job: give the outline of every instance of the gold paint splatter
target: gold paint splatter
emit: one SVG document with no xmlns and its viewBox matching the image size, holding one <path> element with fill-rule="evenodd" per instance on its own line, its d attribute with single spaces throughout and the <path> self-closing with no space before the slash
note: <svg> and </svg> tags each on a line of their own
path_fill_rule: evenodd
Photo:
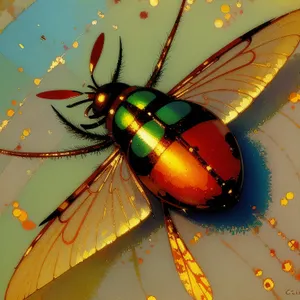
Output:
<svg viewBox="0 0 300 300">
<path fill-rule="evenodd" d="M 22 209 L 20 216 L 18 216 L 18 219 L 22 222 L 26 221 L 28 217 L 28 214 L 23 210 Z"/>
<path fill-rule="evenodd" d="M 57 56 L 55 60 L 51 62 L 51 65 L 47 72 L 51 72 L 54 68 L 61 64 L 65 64 L 65 61 L 62 56 Z M 75 43 L 74 41 L 73 45 Z"/>
<path fill-rule="evenodd" d="M 272 226 L 276 226 L 277 222 L 275 218 L 270 218 L 269 220 L 269 224 Z"/>
<path fill-rule="evenodd" d="M 25 70 L 21 67 L 19 67 L 18 70 L 18 72 L 23 72 Z"/>
<path fill-rule="evenodd" d="M 92 25 L 96 25 L 97 24 L 97 20 L 93 20 L 92 23 Z"/>
<path fill-rule="evenodd" d="M 242 5 L 243 4 L 239 1 L 237 1 L 236 5 L 239 9 Z"/>
<path fill-rule="evenodd" d="M 222 28 L 224 23 L 223 24 L 223 20 L 219 19 L 216 19 L 214 23 L 215 27 L 218 28 Z"/>
<path fill-rule="evenodd" d="M 38 86 L 40 84 L 41 80 L 42 79 L 36 78 L 34 80 L 34 84 Z"/>
<path fill-rule="evenodd" d="M 23 44 L 19 44 L 19 46 L 22 50 L 23 49 L 25 48 Z"/>
<path fill-rule="evenodd" d="M 100 18 L 104 18 L 106 16 L 100 11 L 98 11 L 98 15 Z"/>
<path fill-rule="evenodd" d="M 52 131 L 50 130 L 48 130 L 48 134 L 51 135 L 52 133 Z"/>
<path fill-rule="evenodd" d="M 280 201 L 281 206 L 287 206 L 288 204 L 288 200 L 286 198 L 282 198 Z"/>
<path fill-rule="evenodd" d="M 72 46 L 74 47 L 72 48 L 78 48 L 79 44 L 78 41 L 75 41 Z"/>
<path fill-rule="evenodd" d="M 195 0 L 187 0 L 187 3 L 191 5 L 194 4 Z"/>
<path fill-rule="evenodd" d="M 286 272 L 293 272 L 293 268 L 294 270 L 292 262 L 289 260 L 285 260 L 282 264 L 282 270 Z"/>
<path fill-rule="evenodd" d="M 118 28 L 118 26 L 116 25 L 114 25 L 112 26 L 114 30 L 117 30 Z"/>
<path fill-rule="evenodd" d="M 265 290 L 269 291 L 273 290 L 273 289 L 275 285 L 274 281 L 270 278 L 266 278 L 263 283 Z"/>
<path fill-rule="evenodd" d="M 263 272 L 261 269 L 257 269 L 253 272 L 256 274 L 254 275 L 258 277 L 262 276 Z"/>
<path fill-rule="evenodd" d="M 22 140 L 26 139 L 25 138 L 25 136 L 21 135 L 20 138 Z"/>
<path fill-rule="evenodd" d="M 191 7 L 189 6 L 191 5 L 186 5 L 184 8 L 185 11 L 189 11 Z"/>
<path fill-rule="evenodd" d="M 16 112 L 12 109 L 9 109 L 6 114 L 7 114 L 8 117 L 12 117 L 15 113 Z"/>
<path fill-rule="evenodd" d="M 230 6 L 227 4 L 223 4 L 221 7 L 221 12 L 225 13 L 229 13 L 230 11 Z"/>
<path fill-rule="evenodd" d="M 148 300 L 157 300 L 157 298 L 151 295 L 152 296 L 148 296 L 147 299 Z"/>
<path fill-rule="evenodd" d="M 290 94 L 289 97 L 289 101 L 293 103 L 298 103 L 296 102 L 300 101 L 300 94 L 295 92 L 294 92 Z"/>
<path fill-rule="evenodd" d="M 22 133 L 25 137 L 29 136 L 31 132 L 32 131 L 28 128 L 26 129 L 24 129 Z"/>
<path fill-rule="evenodd" d="M 293 200 L 294 198 L 294 193 L 292 192 L 288 192 L 286 195 L 286 199 L 289 200 Z"/>
<path fill-rule="evenodd" d="M 293 239 L 289 241 L 288 244 L 289 247 L 292 251 L 299 250 L 299 242 L 297 242 L 297 241 Z"/>
</svg>

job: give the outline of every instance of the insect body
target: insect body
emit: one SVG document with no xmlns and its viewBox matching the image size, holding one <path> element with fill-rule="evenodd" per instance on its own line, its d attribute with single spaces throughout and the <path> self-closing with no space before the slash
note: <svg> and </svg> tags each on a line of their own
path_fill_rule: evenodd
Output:
<svg viewBox="0 0 300 300">
<path fill-rule="evenodd" d="M 191 102 L 173 99 L 162 93 L 153 89 L 129 87 L 123 94 L 119 95 L 110 110 L 106 125 L 115 141 L 126 155 L 128 162 L 143 184 L 156 196 L 166 202 L 181 209 L 208 209 L 212 210 L 221 209 L 234 204 L 238 201 L 242 178 L 242 165 L 240 151 L 235 139 L 226 126 L 220 121 L 218 117 L 203 107 Z"/>
<path fill-rule="evenodd" d="M 93 84 L 88 86 L 92 91 L 85 92 L 66 90 L 47 91 L 37 94 L 39 98 L 63 100 L 85 95 L 86 99 L 69 104 L 68 108 L 89 103 L 83 114 L 91 121 L 78 127 L 71 123 L 53 106 L 54 112 L 67 129 L 79 137 L 92 141 L 93 145 L 73 150 L 50 152 L 23 152 L 0 149 L 0 154 L 23 157 L 52 158 L 76 156 L 113 148 L 111 155 L 53 212 L 41 224 L 46 224 L 31 244 L 16 268 L 7 288 L 5 300 L 17 300 L 25 298 L 91 255 L 112 243 L 151 215 L 151 204 L 145 192 L 146 187 L 162 202 L 166 230 L 176 270 L 188 294 L 195 300 L 213 300 L 213 292 L 208 280 L 181 237 L 170 215 L 170 209 L 182 209 L 187 213 L 191 210 L 219 210 L 232 206 L 238 201 L 243 179 L 243 163 L 237 142 L 225 124 L 238 117 L 259 95 L 300 44 L 300 9 L 284 16 L 267 22 L 235 40 L 199 65 L 168 92 L 164 94 L 154 88 L 161 77 L 163 67 L 179 25 L 187 1 L 182 0 L 178 14 L 159 58 L 152 73 L 144 87 L 130 86 L 120 81 L 123 52 L 122 43 L 120 38 L 119 58 L 111 82 L 104 85 L 98 85 L 94 77 L 94 71 L 101 56 L 104 45 L 104 33 L 100 34 L 93 46 L 90 59 L 90 71 Z M 88 130 L 106 126 L 106 134 L 93 133 Z"/>
</svg>

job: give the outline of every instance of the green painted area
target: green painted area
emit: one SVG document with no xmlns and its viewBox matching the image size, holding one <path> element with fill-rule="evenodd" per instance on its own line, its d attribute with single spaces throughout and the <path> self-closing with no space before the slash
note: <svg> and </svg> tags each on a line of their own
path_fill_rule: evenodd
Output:
<svg viewBox="0 0 300 300">
<path fill-rule="evenodd" d="M 125 108 L 124 107 L 120 107 L 117 111 L 115 115 L 115 121 L 118 127 L 122 130 L 126 129 L 134 120 L 134 116 Z"/>
<path fill-rule="evenodd" d="M 143 109 L 156 98 L 155 94 L 149 91 L 139 91 L 135 93 L 128 97 L 127 101 L 140 109 Z"/>
<path fill-rule="evenodd" d="M 135 154 L 140 157 L 146 157 L 157 145 L 161 139 L 164 135 L 164 130 L 159 124 L 154 121 L 150 121 L 143 125 L 138 131 L 132 140 L 132 142 L 131 147 Z"/>
<path fill-rule="evenodd" d="M 156 116 L 167 125 L 172 125 L 176 123 L 190 113 L 191 109 L 190 105 L 188 103 L 180 101 L 175 101 L 166 105 L 160 109 L 156 112 Z"/>
</svg>

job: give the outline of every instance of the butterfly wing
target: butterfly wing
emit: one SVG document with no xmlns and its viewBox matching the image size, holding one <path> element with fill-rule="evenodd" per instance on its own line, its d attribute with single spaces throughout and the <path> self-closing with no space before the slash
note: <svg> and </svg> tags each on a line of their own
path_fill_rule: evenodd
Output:
<svg viewBox="0 0 300 300">
<path fill-rule="evenodd" d="M 69 198 L 60 205 L 59 209 L 61 214 L 49 222 L 41 231 L 27 250 L 17 267 L 9 283 L 6 293 L 5 300 L 22 300 L 64 273 L 71 268 L 111 243 L 144 220 L 151 212 L 148 200 L 142 188 L 119 151 L 115 151 Z"/>
<path fill-rule="evenodd" d="M 227 124 L 240 115 L 260 94 L 283 66 L 296 49 L 299 44 L 300 38 L 300 9 L 281 17 L 267 22 L 235 40 L 215 54 L 209 58 L 195 69 L 172 89 L 167 93 L 174 97 L 189 100 L 205 106 L 221 118 Z"/>
</svg>

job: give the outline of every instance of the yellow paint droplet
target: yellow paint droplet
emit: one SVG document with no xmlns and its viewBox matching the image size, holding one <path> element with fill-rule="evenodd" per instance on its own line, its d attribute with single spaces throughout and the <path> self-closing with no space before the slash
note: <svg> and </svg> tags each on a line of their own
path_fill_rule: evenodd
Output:
<svg viewBox="0 0 300 300">
<path fill-rule="evenodd" d="M 97 24 L 97 20 L 93 20 L 92 23 L 92 25 L 96 25 Z"/>
<path fill-rule="evenodd" d="M 20 139 L 24 140 L 25 138 L 26 137 L 22 135 L 21 134 Z"/>
<path fill-rule="evenodd" d="M 242 5 L 243 4 L 239 1 L 237 1 L 236 5 L 239 9 Z"/>
<path fill-rule="evenodd" d="M 224 13 L 229 13 L 230 11 L 230 6 L 227 4 L 223 4 L 221 7 L 221 11 Z"/>
<path fill-rule="evenodd" d="M 261 269 L 256 269 L 255 272 L 255 276 L 259 277 L 262 276 L 263 272 Z"/>
<path fill-rule="evenodd" d="M 23 44 L 19 44 L 19 46 L 22 50 L 23 49 L 25 48 Z"/>
<path fill-rule="evenodd" d="M 12 109 L 9 109 L 7 112 L 7 116 L 10 117 L 12 117 L 15 113 L 16 112 Z"/>
<path fill-rule="evenodd" d="M 114 30 L 117 30 L 118 28 L 118 26 L 116 25 L 114 25 L 112 26 Z"/>
<path fill-rule="evenodd" d="M 106 16 L 100 11 L 98 11 L 98 15 L 100 18 L 104 18 Z"/>
<path fill-rule="evenodd" d="M 151 295 L 152 296 L 148 296 L 147 299 L 148 300 L 157 300 L 157 298 Z"/>
<path fill-rule="evenodd" d="M 269 291 L 273 290 L 273 289 L 275 285 L 274 281 L 270 278 L 266 278 L 263 283 L 264 285 L 265 290 Z"/>
<path fill-rule="evenodd" d="M 21 214 L 22 213 L 21 209 L 17 208 L 15 208 L 12 213 L 13 213 L 13 216 L 18 218 Z"/>
<path fill-rule="evenodd" d="M 28 214 L 24 211 L 22 209 L 20 216 L 17 218 L 22 222 L 23 222 L 27 220 L 28 216 Z"/>
<path fill-rule="evenodd" d="M 293 266 L 291 261 L 289 260 L 287 260 L 283 262 L 282 265 L 282 270 L 286 272 L 292 272 L 293 270 Z"/>
<path fill-rule="evenodd" d="M 24 129 L 22 134 L 26 137 L 30 135 L 31 130 L 29 129 Z"/>
<path fill-rule="evenodd" d="M 12 204 L 12 205 L 14 208 L 18 208 L 19 207 L 19 203 L 16 201 L 15 200 Z"/>
<path fill-rule="evenodd" d="M 18 72 L 23 72 L 25 70 L 21 67 L 19 67 L 18 70 Z"/>
<path fill-rule="evenodd" d="M 159 0 L 150 0 L 150 5 L 154 7 L 158 5 L 159 4 Z"/>
<path fill-rule="evenodd" d="M 206 0 L 207 3 L 210 3 L 214 0 Z"/>
<path fill-rule="evenodd" d="M 78 48 L 79 44 L 77 41 L 75 41 L 72 46 L 74 47 L 72 48 Z"/>
<path fill-rule="evenodd" d="M 292 192 L 288 192 L 286 195 L 286 199 L 289 200 L 293 200 L 294 198 L 294 193 Z"/>
<path fill-rule="evenodd" d="M 216 28 L 220 28 L 223 27 L 223 23 L 224 25 L 223 20 L 219 19 L 216 19 L 214 23 L 214 24 Z"/>
<path fill-rule="evenodd" d="M 31 175 L 32 171 L 30 170 L 28 170 L 26 171 L 27 175 Z"/>
<path fill-rule="evenodd" d="M 41 80 L 42 79 L 37 78 L 35 79 L 34 80 L 34 84 L 38 86 L 40 84 Z"/>
<path fill-rule="evenodd" d="M 280 200 L 280 204 L 283 206 L 287 206 L 288 204 L 288 200 L 285 198 L 284 198 Z"/>
<path fill-rule="evenodd" d="M 187 3 L 191 5 L 194 4 L 195 0 L 187 0 Z"/>
<path fill-rule="evenodd" d="M 50 130 L 48 130 L 48 134 L 51 135 L 52 133 L 52 131 Z"/>
</svg>

